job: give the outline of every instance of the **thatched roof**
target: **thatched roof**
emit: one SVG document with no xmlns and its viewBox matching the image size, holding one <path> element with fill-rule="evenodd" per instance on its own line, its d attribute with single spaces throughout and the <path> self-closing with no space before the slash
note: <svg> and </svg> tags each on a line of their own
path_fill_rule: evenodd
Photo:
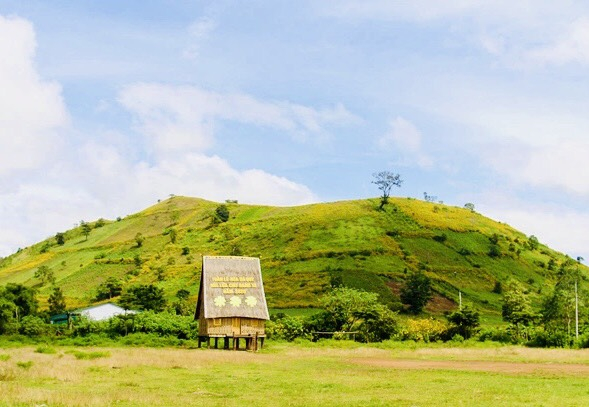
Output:
<svg viewBox="0 0 589 407">
<path fill-rule="evenodd" d="M 204 307 L 204 318 L 242 317 L 269 320 L 269 315 L 265 297 L 259 259 L 250 257 L 218 256 L 203 256 L 203 266 L 196 312 L 196 316 L 200 315 L 201 307 Z"/>
</svg>

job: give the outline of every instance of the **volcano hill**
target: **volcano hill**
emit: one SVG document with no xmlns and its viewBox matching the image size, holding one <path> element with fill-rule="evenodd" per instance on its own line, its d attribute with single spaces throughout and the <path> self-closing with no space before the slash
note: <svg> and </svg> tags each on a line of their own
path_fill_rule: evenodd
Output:
<svg viewBox="0 0 589 407">
<path fill-rule="evenodd" d="M 335 283 L 379 293 L 382 301 L 399 309 L 398 291 L 409 272 L 421 269 L 432 279 L 435 295 L 426 308 L 429 313 L 437 314 L 457 308 L 459 290 L 464 301 L 471 303 L 484 315 L 499 316 L 501 307 L 501 295 L 492 291 L 498 282 L 505 283 L 510 277 L 520 281 L 533 295 L 536 301 L 553 286 L 559 269 L 563 266 L 581 267 L 584 280 L 581 284 L 587 286 L 588 269 L 568 257 L 541 244 L 530 246 L 528 236 L 505 224 L 494 221 L 471 210 L 407 198 L 392 198 L 384 210 L 378 210 L 379 199 L 369 199 L 286 207 L 257 206 L 228 203 L 229 217 L 227 222 L 214 221 L 218 203 L 195 198 L 175 196 L 135 214 L 113 221 L 100 220 L 90 223 L 92 229 L 87 237 L 80 226 L 64 232 L 65 242 L 62 246 L 52 237 L 0 260 L 0 285 L 12 282 L 37 287 L 41 303 L 45 302 L 52 289 L 50 284 L 43 285 L 34 275 L 39 266 L 47 266 L 54 273 L 56 285 L 63 289 L 69 308 L 94 304 L 98 286 L 111 276 L 120 279 L 125 287 L 141 283 L 152 283 L 164 289 L 170 301 L 178 290 L 185 289 L 191 293 L 190 299 L 196 301 L 200 275 L 202 255 L 239 255 L 260 257 L 268 305 L 272 308 L 301 308 L 318 306 L 319 298 Z M 143 238 L 141 246 L 136 238 L 139 233 Z"/>
</svg>

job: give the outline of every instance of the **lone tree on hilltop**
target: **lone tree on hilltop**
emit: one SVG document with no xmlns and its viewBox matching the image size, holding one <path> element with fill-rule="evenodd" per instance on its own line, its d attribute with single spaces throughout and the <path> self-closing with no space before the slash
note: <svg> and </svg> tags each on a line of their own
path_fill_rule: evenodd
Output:
<svg viewBox="0 0 589 407">
<path fill-rule="evenodd" d="M 400 174 L 393 173 L 389 171 L 381 171 L 373 174 L 374 179 L 371 183 L 375 184 L 382 193 L 380 206 L 378 210 L 382 210 L 384 206 L 388 203 L 388 199 L 390 195 L 390 192 L 393 186 L 400 187 L 403 181 L 400 176 Z"/>
</svg>

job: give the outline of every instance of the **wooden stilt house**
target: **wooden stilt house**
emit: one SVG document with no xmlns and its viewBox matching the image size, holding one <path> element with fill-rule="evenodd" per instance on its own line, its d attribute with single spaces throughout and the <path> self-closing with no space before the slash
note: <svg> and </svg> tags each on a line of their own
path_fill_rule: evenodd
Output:
<svg viewBox="0 0 589 407">
<path fill-rule="evenodd" d="M 229 341 L 233 340 L 233 349 L 239 349 L 239 339 L 244 339 L 247 349 L 257 350 L 259 339 L 262 346 L 265 335 L 265 321 L 269 319 L 269 315 L 264 292 L 259 258 L 227 256 L 203 256 L 202 271 L 195 317 L 199 322 L 199 347 L 204 340 L 210 347 L 210 339 L 214 338 L 216 348 L 219 338 L 224 338 L 224 348 L 229 348 Z"/>
</svg>

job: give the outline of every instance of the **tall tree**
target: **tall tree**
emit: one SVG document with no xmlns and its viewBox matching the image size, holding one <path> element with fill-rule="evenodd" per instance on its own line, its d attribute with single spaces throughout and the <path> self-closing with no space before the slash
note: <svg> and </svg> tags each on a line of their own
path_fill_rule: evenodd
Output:
<svg viewBox="0 0 589 407">
<path fill-rule="evenodd" d="M 121 281 L 114 277 L 110 277 L 98 286 L 96 299 L 99 300 L 112 299 L 112 298 L 120 295 L 122 291 L 122 285 Z"/>
<path fill-rule="evenodd" d="M 553 292 L 544 299 L 542 310 L 542 320 L 546 329 L 552 332 L 561 332 L 565 333 L 569 342 L 572 342 L 573 325 L 575 318 L 577 303 L 576 305 L 575 283 L 579 281 L 580 277 L 578 268 L 572 268 L 572 261 L 562 265 L 559 271 L 558 279 L 554 287 Z M 581 295 L 578 304 L 578 308 L 583 315 L 585 312 L 585 304 L 583 300 L 587 295 Z"/>
<path fill-rule="evenodd" d="M 56 314 L 60 314 L 64 313 L 66 309 L 66 305 L 65 298 L 62 291 L 60 287 L 54 287 L 53 291 L 50 295 L 48 299 L 49 309 L 50 314 L 54 315 Z"/>
<path fill-rule="evenodd" d="M 28 315 L 32 315 L 36 314 L 38 307 L 38 302 L 36 298 L 36 290 L 20 284 L 8 283 L 0 292 L 0 296 L 13 303 L 15 307 L 14 308 L 15 315 L 17 319 L 21 318 Z"/>
<path fill-rule="evenodd" d="M 452 313 L 447 317 L 448 321 L 455 325 L 458 332 L 463 338 L 467 339 L 471 337 L 476 331 L 480 323 L 479 320 L 479 313 L 475 310 L 466 305 L 458 310 Z"/>
<path fill-rule="evenodd" d="M 419 314 L 432 297 L 431 279 L 421 271 L 410 274 L 401 290 L 400 295 L 401 301 L 405 304 L 409 305 L 409 312 L 415 314 Z"/>
<path fill-rule="evenodd" d="M 140 285 L 132 286 L 120 297 L 120 305 L 127 309 L 152 310 L 156 312 L 160 312 L 164 310 L 166 306 L 166 301 L 164 297 L 164 290 L 151 284 L 148 285 L 142 284 Z"/>
<path fill-rule="evenodd" d="M 400 176 L 401 175 L 388 171 L 381 171 L 373 174 L 373 179 L 372 183 L 376 185 L 381 192 L 381 201 L 379 209 L 383 210 L 383 208 L 388 202 L 388 201 L 392 187 L 395 186 L 400 187 L 403 181 Z"/>
<path fill-rule="evenodd" d="M 91 225 L 88 223 L 82 220 L 80 223 L 81 228 L 86 241 L 88 240 L 88 237 L 92 229 Z"/>
<path fill-rule="evenodd" d="M 527 335 L 525 332 L 525 327 L 531 326 L 538 317 L 532 308 L 530 299 L 526 293 L 524 287 L 518 282 L 514 280 L 510 280 L 507 285 L 503 290 L 503 295 L 502 314 L 503 320 L 509 322 L 515 329 L 515 335 L 517 340 L 523 339 L 527 339 Z"/>
</svg>

